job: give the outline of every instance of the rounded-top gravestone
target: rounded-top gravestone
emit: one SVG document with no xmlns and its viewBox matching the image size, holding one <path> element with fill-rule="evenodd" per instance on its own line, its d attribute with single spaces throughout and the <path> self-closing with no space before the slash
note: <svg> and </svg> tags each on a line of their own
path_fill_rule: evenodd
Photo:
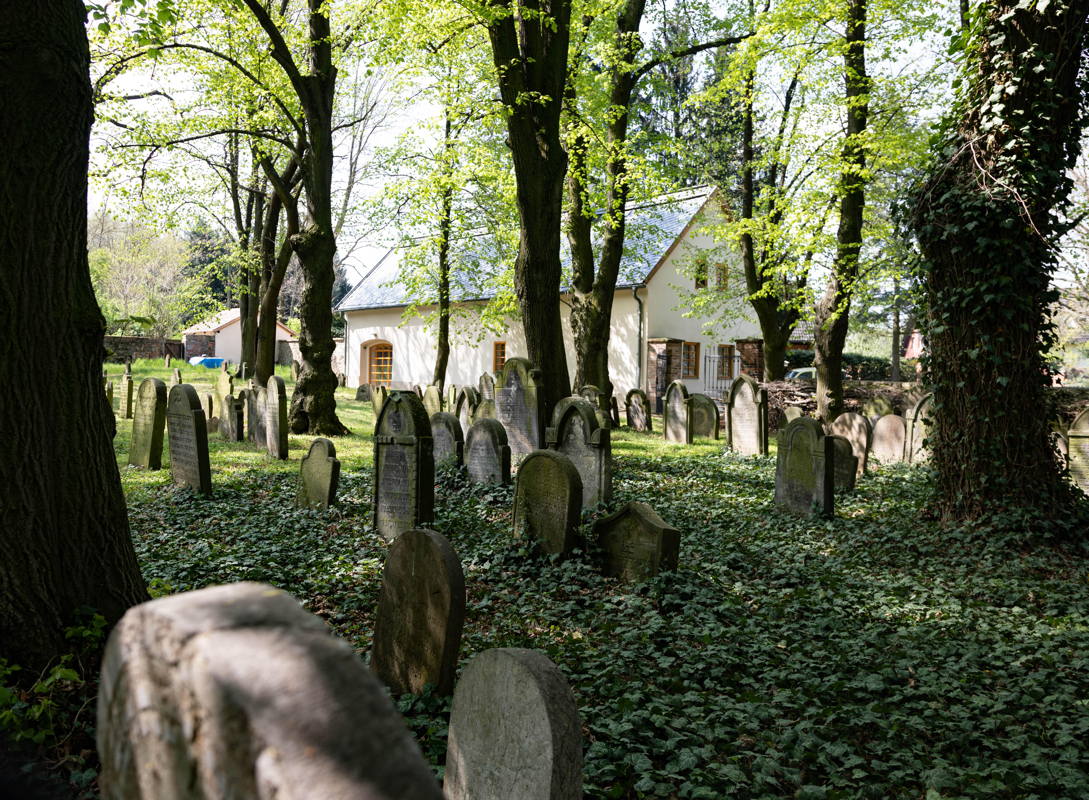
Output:
<svg viewBox="0 0 1089 800">
<path fill-rule="evenodd" d="M 908 413 L 907 420 L 907 438 L 905 446 L 905 458 L 911 464 L 924 463 L 929 460 L 929 454 L 924 444 L 929 434 L 929 429 L 934 402 L 934 393 L 928 393 L 921 398 Z"/>
<path fill-rule="evenodd" d="M 825 435 L 821 423 L 809 417 L 802 417 L 792 421 L 779 433 L 774 502 L 798 514 L 832 517 L 834 509 L 834 457 L 833 444 Z"/>
<path fill-rule="evenodd" d="M 511 456 L 505 430 L 496 419 L 481 419 L 470 426 L 466 439 L 464 451 L 464 458 L 469 480 L 474 483 L 507 485 L 511 482 Z"/>
<path fill-rule="evenodd" d="M 462 466 L 464 441 L 461 425 L 457 418 L 452 414 L 442 411 L 431 414 L 430 419 L 432 433 L 434 462 L 436 466 L 447 463 L 457 466 Z"/>
<path fill-rule="evenodd" d="M 671 383 L 666 391 L 663 412 L 664 441 L 690 444 L 692 440 L 688 401 L 689 394 L 687 388 L 682 381 L 676 380 Z"/>
<path fill-rule="evenodd" d="M 526 457 L 519 469 L 516 483 L 514 505 L 514 536 L 536 545 L 544 554 L 559 554 L 568 552 L 575 547 L 583 495 L 581 479 L 576 468 L 566 456 L 551 450 L 537 450 Z"/>
<path fill-rule="evenodd" d="M 422 396 L 423 405 L 429 416 L 432 416 L 444 410 L 441 389 L 437 386 L 432 384 L 427 386 L 423 391 Z"/>
<path fill-rule="evenodd" d="M 883 464 L 898 463 L 904 461 L 905 455 L 906 426 L 904 418 L 895 414 L 886 414 L 878 419 L 873 428 L 871 454 L 875 461 Z"/>
<path fill-rule="evenodd" d="M 138 388 L 128 460 L 128 464 L 152 470 L 160 470 L 163 446 L 167 399 L 167 387 L 161 380 L 151 377 L 143 380 Z"/>
<path fill-rule="evenodd" d="M 560 401 L 554 409 L 552 423 L 547 432 L 548 446 L 569 458 L 579 473 L 582 485 L 582 507 L 591 508 L 599 504 L 610 502 L 612 495 L 612 461 L 610 429 L 600 425 L 600 418 L 590 403 L 581 397 L 568 397 Z"/>
<path fill-rule="evenodd" d="M 855 412 L 840 413 L 827 427 L 828 434 L 842 437 L 850 443 L 852 454 L 856 460 L 857 477 L 861 477 L 866 472 L 872 437 L 872 426 L 868 418 Z"/>
<path fill-rule="evenodd" d="M 689 396 L 688 405 L 692 438 L 707 438 L 718 439 L 720 428 L 720 411 L 716 401 L 704 394 L 694 393 Z"/>
<path fill-rule="evenodd" d="M 523 358 L 507 358 L 498 377 L 495 392 L 495 416 L 506 429 L 514 461 L 545 445 L 544 432 L 545 424 L 543 402 L 538 390 L 542 377 L 540 371 Z"/>
<path fill-rule="evenodd" d="M 731 383 L 728 399 L 727 414 L 727 423 L 730 447 L 736 452 L 746 455 L 766 455 L 768 451 L 768 402 L 766 389 L 761 388 L 757 382 L 749 376 L 742 374 Z"/>
<path fill-rule="evenodd" d="M 630 429 L 641 432 L 652 432 L 652 420 L 650 406 L 646 393 L 640 389 L 630 389 L 626 395 L 625 402 L 626 423 Z"/>
<path fill-rule="evenodd" d="M 335 446 L 330 440 L 319 437 L 312 442 L 308 453 L 301 461 L 295 506 L 302 508 L 323 509 L 335 504 L 340 472 L 340 463 L 336 456 Z"/>
<path fill-rule="evenodd" d="M 385 402 L 376 424 L 374 439 L 374 461 L 375 467 L 373 524 L 376 531 L 388 541 L 392 541 L 404 531 L 432 522 L 434 495 L 434 470 L 432 433 L 429 419 L 419 397 L 410 391 L 393 391 Z"/>
<path fill-rule="evenodd" d="M 208 451 L 208 438 L 206 418 L 195 389 L 186 383 L 170 388 L 168 395 L 166 415 L 170 455 L 170 468 L 172 480 L 176 485 L 190 487 L 193 491 L 206 495 L 211 495 L 210 465 Z"/>
</svg>

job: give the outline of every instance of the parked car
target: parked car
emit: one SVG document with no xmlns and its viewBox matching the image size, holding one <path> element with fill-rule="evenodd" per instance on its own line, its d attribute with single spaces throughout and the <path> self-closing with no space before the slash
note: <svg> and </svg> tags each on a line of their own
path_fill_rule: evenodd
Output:
<svg viewBox="0 0 1089 800">
<path fill-rule="evenodd" d="M 803 367 L 801 368 L 795 368 L 788 371 L 785 377 L 788 380 L 816 380 L 816 372 L 815 367 Z"/>
</svg>

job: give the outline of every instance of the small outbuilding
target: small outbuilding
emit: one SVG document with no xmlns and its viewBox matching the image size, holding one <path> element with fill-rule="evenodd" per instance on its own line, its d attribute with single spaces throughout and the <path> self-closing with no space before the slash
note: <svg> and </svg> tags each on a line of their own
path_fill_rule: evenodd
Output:
<svg viewBox="0 0 1089 800">
<path fill-rule="evenodd" d="M 223 359 L 237 364 L 241 362 L 242 344 L 241 310 L 237 307 L 220 311 L 201 322 L 193 325 L 183 331 L 184 348 L 186 358 L 197 356 L 210 356 Z M 277 321 L 276 334 L 277 342 L 296 338 L 297 334 L 285 325 Z"/>
</svg>

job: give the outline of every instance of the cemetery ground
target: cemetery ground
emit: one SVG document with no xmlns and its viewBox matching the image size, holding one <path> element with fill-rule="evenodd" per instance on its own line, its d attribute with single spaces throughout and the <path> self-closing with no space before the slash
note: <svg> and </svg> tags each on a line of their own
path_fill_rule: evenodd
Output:
<svg viewBox="0 0 1089 800">
<path fill-rule="evenodd" d="M 739 457 L 712 440 L 681 447 L 663 442 L 658 419 L 655 434 L 614 431 L 614 509 L 631 500 L 644 500 L 681 533 L 680 569 L 633 587 L 600 576 L 590 542 L 566 561 L 535 555 L 511 534 L 512 487 L 472 486 L 452 470 L 438 470 L 433 528 L 448 537 L 463 563 L 468 600 L 460 666 L 487 647 L 526 647 L 541 650 L 560 666 L 574 691 L 583 726 L 587 798 L 1046 798 L 1089 797 L 1089 561 L 1081 549 L 940 526 L 924 518 L 928 478 L 926 467 L 878 468 L 837 501 L 835 520 L 795 517 L 773 506 L 774 457 Z M 288 462 L 273 461 L 258 446 L 209 437 L 214 495 L 208 500 L 171 486 L 168 469 L 149 472 L 126 466 L 131 421 L 119 419 L 115 444 L 142 571 L 154 596 L 242 580 L 268 582 L 293 594 L 367 657 L 387 544 L 371 530 L 373 414 L 349 389 L 339 389 L 337 413 L 354 434 L 335 441 L 342 468 L 338 506 L 322 512 L 294 510 L 295 480 L 312 437 L 290 435 Z M 96 666 L 72 659 L 55 682 L 0 713 L 7 730 L 40 736 L 52 767 L 93 797 L 94 761 L 88 751 Z M 427 759 L 441 775 L 445 755 L 449 697 L 395 697 Z M 183 379 L 206 392 L 216 372 L 184 366 Z M 133 379 L 170 376 L 157 362 L 136 362 Z M 583 535 L 605 510 L 584 513 Z M 29 717 L 43 699 L 54 706 Z M 91 623 L 75 637 L 94 635 Z"/>
</svg>

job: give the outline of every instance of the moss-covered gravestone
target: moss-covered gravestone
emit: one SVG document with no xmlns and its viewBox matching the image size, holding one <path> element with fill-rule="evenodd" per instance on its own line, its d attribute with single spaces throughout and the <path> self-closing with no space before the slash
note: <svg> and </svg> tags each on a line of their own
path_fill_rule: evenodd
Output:
<svg viewBox="0 0 1089 800">
<path fill-rule="evenodd" d="M 210 465 L 208 451 L 208 438 L 206 417 L 194 388 L 186 383 L 170 388 L 168 395 L 166 417 L 169 441 L 171 478 L 176 485 L 188 487 L 194 491 L 206 495 L 211 495 Z"/>
<path fill-rule="evenodd" d="M 433 444 L 434 465 L 449 464 L 460 467 L 463 461 L 464 440 L 461 425 L 455 416 L 447 412 L 439 411 L 430 416 Z"/>
<path fill-rule="evenodd" d="M 514 504 L 514 536 L 533 544 L 545 554 L 559 554 L 568 552 L 575 547 L 583 494 L 581 479 L 576 468 L 566 456 L 551 450 L 537 450 L 526 457 L 518 470 Z"/>
<path fill-rule="evenodd" d="M 386 401 L 389 396 L 389 390 L 384 386 L 374 386 L 371 390 L 370 399 L 376 422 L 379 417 Z"/>
<path fill-rule="evenodd" d="M 672 382 L 667 388 L 664 399 L 663 414 L 663 428 L 665 441 L 687 444 L 691 443 L 692 439 L 688 403 L 689 392 L 683 382 L 678 380 Z"/>
<path fill-rule="evenodd" d="M 498 377 L 495 393 L 495 416 L 506 429 L 514 462 L 544 446 L 545 410 L 538 389 L 542 374 L 525 359 L 515 357 L 506 361 Z"/>
<path fill-rule="evenodd" d="M 371 402 L 371 387 L 367 384 L 361 384 L 356 388 L 355 399 L 356 401 L 367 402 Z"/>
<path fill-rule="evenodd" d="M 692 438 L 707 438 L 718 439 L 720 435 L 720 411 L 716 402 L 707 395 L 696 393 L 689 396 L 688 405 Z"/>
<path fill-rule="evenodd" d="M 472 387 L 463 387 L 459 391 L 453 407 L 453 412 L 458 419 L 466 436 L 470 427 L 474 421 L 474 416 L 481 399 L 479 392 Z"/>
<path fill-rule="evenodd" d="M 474 409 L 471 420 L 473 423 L 485 419 L 493 419 L 497 420 L 496 409 L 494 400 L 481 399 Z"/>
<path fill-rule="evenodd" d="M 581 725 L 574 697 L 562 672 L 542 652 L 516 648 L 499 648 L 481 652 L 468 663 L 455 690 L 451 709 L 443 789 L 447 800 L 581 800 L 583 782 Z"/>
<path fill-rule="evenodd" d="M 395 696 L 406 693 L 420 695 L 429 683 L 439 695 L 448 695 L 453 692 L 465 610 L 465 591 L 463 573 L 459 558 L 446 538 L 431 530 L 414 529 L 403 532 L 390 546 L 385 565 L 374 626 L 371 667 Z"/>
<path fill-rule="evenodd" d="M 934 403 L 934 393 L 928 393 L 921 398 L 908 413 L 905 449 L 905 457 L 908 462 L 914 464 L 927 462 L 930 456 L 924 444 L 928 435 Z"/>
<path fill-rule="evenodd" d="M 306 456 L 301 461 L 296 498 L 296 507 L 300 508 L 323 509 L 335 504 L 340 473 L 340 463 L 336 456 L 335 446 L 330 440 L 318 437 L 313 441 Z"/>
<path fill-rule="evenodd" d="M 1076 416 L 1066 434 L 1067 444 L 1067 457 L 1069 473 L 1075 484 L 1084 492 L 1089 495 L 1089 408 L 1085 408 Z"/>
<path fill-rule="evenodd" d="M 833 451 L 833 485 L 835 493 L 851 491 L 855 488 L 858 471 L 857 462 L 850 443 L 845 437 L 829 434 L 825 436 L 832 441 Z"/>
<path fill-rule="evenodd" d="M 505 430 L 496 419 L 482 419 L 471 425 L 466 437 L 464 456 L 467 473 L 472 483 L 509 485 L 511 478 L 511 456 Z"/>
<path fill-rule="evenodd" d="M 748 375 L 741 375 L 733 381 L 730 388 L 727 410 L 727 423 L 730 447 L 736 452 L 746 455 L 766 455 L 768 451 L 768 404 L 767 391 Z"/>
<path fill-rule="evenodd" d="M 895 409 L 892 403 L 887 397 L 882 396 L 878 396 L 869 399 L 864 402 L 862 406 L 862 414 L 868 418 L 875 419 L 885 415 L 890 415 L 895 413 Z"/>
<path fill-rule="evenodd" d="M 217 419 L 222 415 L 222 410 L 225 399 L 230 396 L 233 396 L 234 390 L 233 377 L 229 371 L 227 362 L 224 362 L 218 372 L 213 391 L 213 401 L 212 418 Z"/>
<path fill-rule="evenodd" d="M 438 386 L 432 384 L 427 386 L 423 391 L 422 400 L 425 409 L 430 417 L 437 413 L 443 411 L 443 402 L 441 390 Z"/>
<path fill-rule="evenodd" d="M 288 437 L 287 400 L 286 385 L 282 378 L 275 376 L 270 376 L 266 384 L 266 389 L 264 407 L 265 440 L 268 453 L 274 458 L 283 460 L 288 458 Z"/>
<path fill-rule="evenodd" d="M 578 472 L 582 485 L 582 506 L 589 508 L 612 501 L 612 458 L 610 429 L 600 425 L 600 418 L 590 403 L 581 397 L 568 397 L 558 402 L 553 413 L 552 424 L 547 431 L 548 447 L 568 457 Z"/>
<path fill-rule="evenodd" d="M 788 423 L 805 415 L 804 409 L 798 406 L 792 406 L 794 405 L 784 407 L 783 415 L 784 423 Z"/>
<path fill-rule="evenodd" d="M 120 416 L 125 419 L 131 419 L 133 416 L 134 394 L 133 379 L 130 371 L 131 367 L 126 364 L 126 371 L 121 377 L 119 387 L 119 406 Z"/>
<path fill-rule="evenodd" d="M 434 469 L 432 431 L 426 412 L 418 396 L 409 391 L 393 391 L 385 402 L 376 425 L 374 440 L 374 461 L 375 467 L 373 520 L 375 530 L 388 541 L 392 541 L 405 531 L 430 523 L 433 517 L 434 489 Z"/>
<path fill-rule="evenodd" d="M 264 387 L 255 386 L 251 389 L 251 393 L 248 398 L 249 404 L 249 421 L 247 431 L 248 438 L 263 449 L 267 446 L 267 441 L 265 421 L 265 407 L 267 391 Z"/>
<path fill-rule="evenodd" d="M 898 463 L 904 461 L 905 455 L 906 426 L 904 418 L 895 414 L 888 414 L 879 418 L 873 427 L 871 446 L 871 456 L 878 462 L 883 464 Z"/>
<path fill-rule="evenodd" d="M 639 501 L 630 501 L 619 511 L 596 522 L 593 527 L 593 535 L 604 556 L 603 574 L 628 582 L 638 582 L 654 576 L 663 571 L 676 570 L 678 562 L 680 534 L 678 530 L 670 526 L 647 504 Z"/>
<path fill-rule="evenodd" d="M 219 420 L 219 433 L 225 441 L 236 442 L 244 441 L 245 436 L 245 407 L 242 399 L 228 395 L 221 400 L 221 414 Z"/>
<path fill-rule="evenodd" d="M 495 379 L 491 374 L 484 372 L 480 377 L 478 383 L 478 390 L 482 400 L 495 400 Z"/>
<path fill-rule="evenodd" d="M 646 393 L 640 389 L 630 389 L 627 394 L 625 400 L 625 412 L 627 426 L 633 430 L 641 432 L 652 432 L 652 417 L 649 403 Z"/>
<path fill-rule="evenodd" d="M 152 470 L 160 470 L 163 446 L 167 398 L 167 386 L 158 378 L 147 378 L 142 381 L 138 391 L 128 459 L 128 464 Z"/>
<path fill-rule="evenodd" d="M 867 469 L 873 431 L 870 421 L 863 415 L 853 412 L 845 412 L 836 417 L 834 421 L 827 426 L 827 431 L 830 435 L 841 436 L 850 443 L 852 454 L 856 460 L 857 476 L 861 477 Z"/>
<path fill-rule="evenodd" d="M 778 435 L 778 450 L 775 480 L 775 503 L 796 513 L 830 518 L 834 512 L 834 459 L 833 442 L 825 436 L 822 426 L 817 420 L 807 417 L 802 417 L 789 423 Z"/>
</svg>

